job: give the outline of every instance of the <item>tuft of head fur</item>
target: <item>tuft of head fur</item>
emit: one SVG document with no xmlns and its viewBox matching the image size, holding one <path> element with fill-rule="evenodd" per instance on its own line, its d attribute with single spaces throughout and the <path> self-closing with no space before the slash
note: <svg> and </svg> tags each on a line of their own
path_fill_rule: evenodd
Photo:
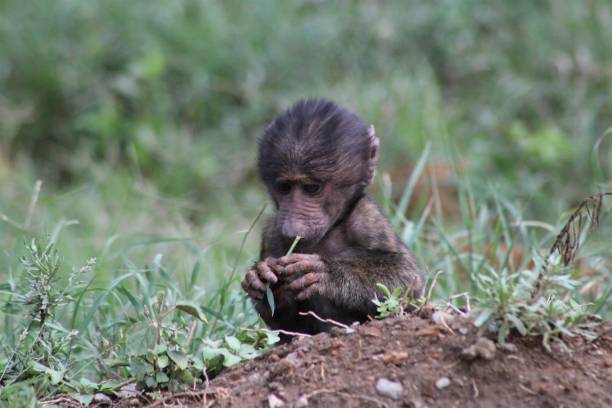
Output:
<svg viewBox="0 0 612 408">
<path fill-rule="evenodd" d="M 326 99 L 304 99 L 297 102 L 280 114 L 268 125 L 259 141 L 258 168 L 261 179 L 268 185 L 283 177 L 289 178 L 293 175 L 317 176 L 323 183 L 331 179 L 338 187 L 356 185 L 363 189 L 367 186 L 368 160 L 370 145 L 367 126 L 353 113 Z"/>
</svg>

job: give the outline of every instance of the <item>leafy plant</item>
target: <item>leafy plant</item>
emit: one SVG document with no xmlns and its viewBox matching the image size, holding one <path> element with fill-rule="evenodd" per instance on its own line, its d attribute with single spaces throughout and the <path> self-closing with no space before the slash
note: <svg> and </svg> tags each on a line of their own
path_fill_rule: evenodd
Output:
<svg viewBox="0 0 612 408">
<path fill-rule="evenodd" d="M 280 341 L 278 335 L 273 332 L 267 331 L 263 331 L 256 335 L 249 334 L 245 332 L 239 336 L 227 336 L 222 340 L 209 340 L 205 341 L 202 347 L 202 356 L 210 373 L 215 374 L 219 372 L 222 368 L 231 366 L 245 360 L 254 358 L 261 354 L 264 349 Z"/>
<path fill-rule="evenodd" d="M 377 314 L 376 318 L 381 319 L 395 315 L 403 315 L 407 309 L 415 309 L 416 305 L 421 302 L 412 298 L 407 290 L 403 290 L 400 286 L 391 291 L 386 285 L 377 282 L 376 286 L 383 293 L 383 299 L 378 299 L 377 294 L 372 301 L 377 307 Z"/>
<path fill-rule="evenodd" d="M 280 339 L 275 333 L 255 328 L 230 327 L 207 334 L 209 323 L 206 315 L 213 310 L 189 300 L 181 300 L 179 292 L 168 286 L 163 291 L 148 293 L 158 285 L 156 273 L 171 280 L 165 272 L 160 256 L 156 256 L 151 272 L 141 276 L 135 271 L 120 277 L 107 289 L 94 299 L 83 279 L 94 268 L 95 260 L 91 259 L 85 266 L 65 274 L 61 267 L 61 258 L 55 247 L 56 233 L 44 247 L 35 239 L 27 244 L 28 254 L 21 259 L 23 267 L 23 283 L 14 288 L 3 310 L 13 316 L 21 316 L 22 329 L 13 345 L 3 341 L 2 354 L 10 357 L 0 361 L 0 400 L 11 406 L 25 402 L 25 394 L 33 395 L 31 402 L 35 405 L 39 394 L 47 398 L 60 394 L 66 394 L 85 405 L 92 403 L 95 393 L 102 393 L 114 397 L 126 384 L 135 383 L 142 390 L 175 390 L 191 386 L 215 375 L 223 368 L 258 355 Z M 122 316 L 104 325 L 97 319 L 105 314 L 104 300 L 111 294 L 117 299 L 125 298 L 127 302 Z M 142 292 L 134 295 L 124 286 L 128 278 L 136 276 Z M 71 311 L 71 325 L 80 329 L 68 329 L 56 316 L 66 316 Z M 91 304 L 90 309 L 80 309 L 81 304 Z M 96 370 L 88 369 L 95 360 Z M 86 315 L 80 325 L 75 323 L 81 321 L 80 314 Z M 20 400 L 14 399 L 15 395 L 24 395 Z M 230 303 L 229 310 L 236 306 Z"/>
<path fill-rule="evenodd" d="M 4 353 L 10 357 L 5 361 L 0 361 L 0 383 L 7 385 L 38 375 L 46 376 L 50 386 L 57 386 L 65 383 L 70 384 L 70 380 L 64 377 L 71 362 L 71 354 L 77 350 L 74 340 L 79 332 L 67 328 L 54 318 L 58 308 L 76 301 L 84 286 L 83 277 L 91 271 L 95 264 L 95 259 L 91 259 L 82 268 L 72 270 L 66 277 L 61 270 L 61 260 L 52 240 L 43 247 L 37 239 L 32 239 L 26 246 L 28 254 L 20 259 L 24 269 L 24 282 L 17 289 L 12 298 L 5 306 L 5 311 L 23 317 L 19 336 L 11 348 L 6 343 Z"/>
<path fill-rule="evenodd" d="M 0 387 L 0 403 L 2 407 L 11 408 L 38 408 L 43 406 L 38 401 L 35 390 L 28 382 L 19 382 Z"/>
<path fill-rule="evenodd" d="M 541 336 L 545 347 L 549 350 L 552 339 L 563 345 L 560 335 L 571 336 L 581 335 L 592 338 L 594 334 L 590 329 L 598 324 L 599 318 L 590 303 L 581 302 L 577 294 L 577 289 L 582 285 L 580 281 L 572 276 L 572 270 L 568 267 L 573 262 L 579 248 L 586 216 L 593 225 L 598 224 L 603 197 L 612 193 L 603 193 L 584 200 L 573 213 L 557 237 L 548 255 L 544 258 L 534 255 L 534 267 L 511 273 L 506 268 L 497 273 L 493 268 L 476 276 L 475 281 L 478 287 L 477 308 L 474 312 L 476 325 L 497 334 L 498 341 L 503 344 L 510 333 L 515 330 L 522 335 Z M 599 302 L 605 302 L 610 295 L 609 291 Z"/>
<path fill-rule="evenodd" d="M 568 296 L 580 286 L 579 282 L 572 278 L 567 268 L 560 266 L 559 255 L 553 255 L 532 270 L 510 273 L 506 270 L 499 272 L 489 271 L 478 276 L 476 280 L 479 290 L 479 296 L 476 302 L 475 317 L 475 324 L 497 334 L 498 342 L 503 344 L 510 333 L 515 330 L 522 335 L 542 336 L 545 347 L 550 348 L 550 341 L 562 334 L 570 336 L 581 335 L 592 336 L 588 329 L 594 325 L 594 316 L 587 304 L 580 303 Z M 551 284 L 547 290 L 543 291 L 535 298 L 530 297 L 537 285 L 538 270 L 545 265 L 547 269 L 543 272 Z"/>
<path fill-rule="evenodd" d="M 196 347 L 193 343 L 198 341 L 194 337 L 195 326 L 199 323 L 207 323 L 206 319 L 199 307 L 190 303 L 180 302 L 175 303 L 167 302 L 165 294 L 159 293 L 144 314 L 144 319 L 126 328 L 126 342 L 116 343 L 115 348 L 115 357 L 110 366 L 125 366 L 129 368 L 128 375 L 135 380 L 144 388 L 149 389 L 157 388 L 174 390 L 199 382 L 206 368 L 202 360 L 190 352 Z"/>
</svg>

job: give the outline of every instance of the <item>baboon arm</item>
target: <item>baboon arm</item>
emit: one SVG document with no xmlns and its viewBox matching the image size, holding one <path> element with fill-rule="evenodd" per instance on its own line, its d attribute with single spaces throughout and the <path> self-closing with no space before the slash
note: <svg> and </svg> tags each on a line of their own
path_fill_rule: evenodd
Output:
<svg viewBox="0 0 612 408">
<path fill-rule="evenodd" d="M 333 304 L 340 309 L 349 310 L 361 314 L 373 316 L 376 312 L 376 308 L 372 300 L 376 297 L 381 298 L 382 294 L 375 284 L 381 283 L 391 290 L 400 287 L 408 291 L 414 297 L 420 297 L 423 280 L 413 260 L 404 253 L 362 251 L 349 258 L 342 258 L 328 261 L 330 278 L 329 287 L 329 297 Z"/>
</svg>

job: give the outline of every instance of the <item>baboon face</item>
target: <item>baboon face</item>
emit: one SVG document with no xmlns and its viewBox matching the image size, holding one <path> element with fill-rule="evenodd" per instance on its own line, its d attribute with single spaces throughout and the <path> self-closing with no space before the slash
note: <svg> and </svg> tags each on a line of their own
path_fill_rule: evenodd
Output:
<svg viewBox="0 0 612 408">
<path fill-rule="evenodd" d="M 307 100 L 299 102 L 275 118 L 267 128 L 260 141 L 258 162 L 259 174 L 266 185 L 277 209 L 275 223 L 283 238 L 291 240 L 300 235 L 303 243 L 315 243 L 322 239 L 329 230 L 353 202 L 364 194 L 365 187 L 370 183 L 376 163 L 378 140 L 357 116 L 331 102 L 323 100 Z"/>
</svg>

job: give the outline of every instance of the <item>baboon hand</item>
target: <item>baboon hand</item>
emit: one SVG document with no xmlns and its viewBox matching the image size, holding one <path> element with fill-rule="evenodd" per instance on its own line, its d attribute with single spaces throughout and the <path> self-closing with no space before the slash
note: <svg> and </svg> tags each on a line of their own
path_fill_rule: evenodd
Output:
<svg viewBox="0 0 612 408">
<path fill-rule="evenodd" d="M 267 287 L 274 284 L 279 280 L 274 270 L 277 260 L 274 258 L 268 257 L 254 265 L 245 275 L 241 284 L 243 288 L 252 299 L 257 300 L 262 300 L 264 296 Z"/>
<path fill-rule="evenodd" d="M 280 280 L 286 282 L 287 288 L 296 293 L 296 300 L 306 300 L 316 294 L 323 294 L 326 288 L 329 280 L 329 276 L 327 264 L 323 261 L 319 255 L 313 254 L 294 254 L 292 255 L 279 258 L 276 264 L 275 269 Z"/>
</svg>

